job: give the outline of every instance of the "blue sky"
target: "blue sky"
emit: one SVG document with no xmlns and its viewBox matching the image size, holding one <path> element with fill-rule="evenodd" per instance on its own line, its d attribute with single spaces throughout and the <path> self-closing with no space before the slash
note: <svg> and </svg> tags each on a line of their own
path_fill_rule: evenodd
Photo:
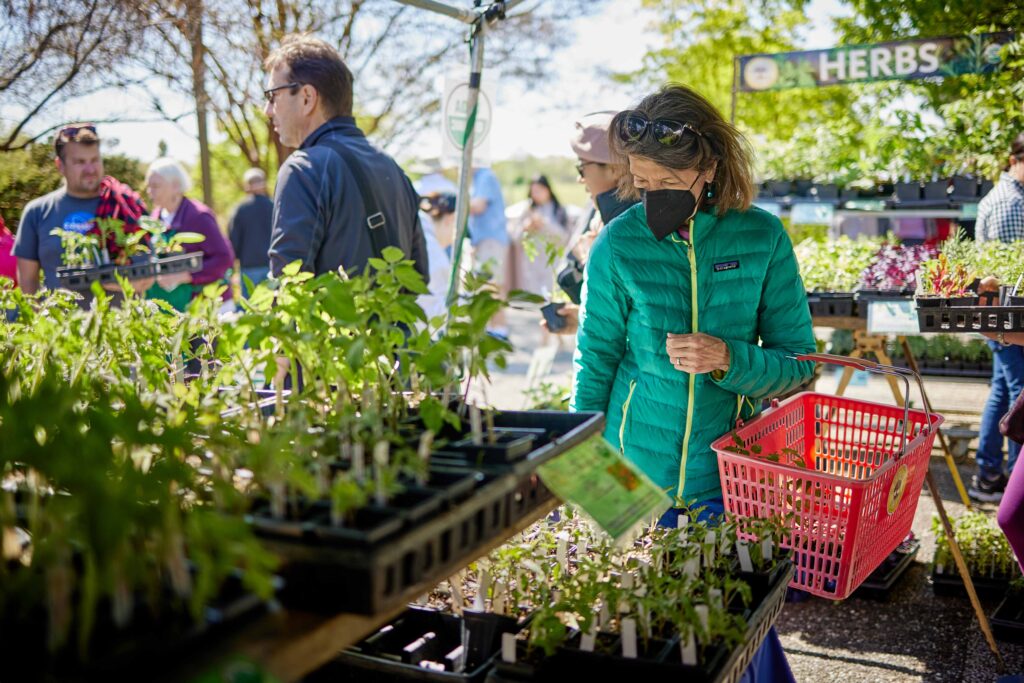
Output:
<svg viewBox="0 0 1024 683">
<path fill-rule="evenodd" d="M 574 121 L 578 116 L 595 110 L 625 108 L 639 95 L 626 86 L 613 83 L 604 75 L 607 70 L 629 71 L 637 68 L 648 49 L 657 45 L 658 35 L 650 26 L 651 17 L 640 9 L 641 0 L 609 0 L 601 12 L 577 22 L 574 42 L 559 54 L 554 65 L 557 76 L 549 83 L 528 89 L 518 84 L 498 85 L 492 155 L 497 160 L 529 155 L 572 155 L 567 143 Z M 103 124 L 101 134 L 105 140 L 118 143 L 110 149 L 136 157 L 147 163 L 156 157 L 158 141 L 166 140 L 170 154 L 190 164 L 198 157 L 195 117 L 187 117 L 178 124 L 166 122 Z M 106 118 L 118 114 L 130 116 L 137 111 L 137 118 L 152 118 L 134 93 L 106 92 L 51 107 L 45 123 Z M 836 42 L 831 18 L 844 11 L 839 0 L 812 0 L 807 11 L 813 27 L 799 43 L 802 48 L 828 47 Z M 419 145 L 405 151 L 407 156 L 438 156 L 440 152 L 440 130 L 427 132 Z M 187 96 L 162 87 L 156 92 L 168 112 L 183 112 L 191 106 Z M 14 117 L 0 110 L 0 120 Z M 217 134 L 211 117 L 210 128 L 216 141 Z"/>
</svg>

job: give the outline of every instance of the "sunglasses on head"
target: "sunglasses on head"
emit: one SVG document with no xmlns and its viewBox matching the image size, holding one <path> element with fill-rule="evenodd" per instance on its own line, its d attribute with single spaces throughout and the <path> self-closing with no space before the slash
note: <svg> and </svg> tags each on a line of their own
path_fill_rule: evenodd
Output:
<svg viewBox="0 0 1024 683">
<path fill-rule="evenodd" d="M 80 134 L 88 133 L 97 138 L 97 133 L 95 125 L 91 124 L 80 124 L 72 126 L 66 126 L 59 131 L 57 137 L 60 142 L 76 142 Z"/>
<path fill-rule="evenodd" d="M 685 132 L 689 132 L 699 137 L 703 137 L 702 133 L 689 124 L 669 119 L 650 119 L 638 112 L 632 112 L 623 118 L 619 126 L 619 136 L 623 141 L 636 143 L 641 141 L 648 134 L 662 146 L 671 147 L 677 145 L 682 139 Z"/>
</svg>

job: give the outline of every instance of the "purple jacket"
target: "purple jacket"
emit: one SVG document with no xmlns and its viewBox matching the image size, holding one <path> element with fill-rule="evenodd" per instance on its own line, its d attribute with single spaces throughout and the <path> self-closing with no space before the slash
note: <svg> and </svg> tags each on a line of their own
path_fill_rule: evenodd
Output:
<svg viewBox="0 0 1024 683">
<path fill-rule="evenodd" d="M 196 293 L 207 284 L 224 280 L 229 269 L 233 267 L 235 259 L 232 247 L 221 231 L 212 210 L 201 202 L 184 197 L 172 219 L 170 228 L 176 232 L 194 232 L 204 235 L 206 239 L 198 244 L 183 244 L 185 252 L 203 252 L 203 268 L 192 275 Z M 227 301 L 233 299 L 230 285 L 223 295 L 223 300 Z M 158 217 L 158 212 L 154 210 L 154 217 Z"/>
</svg>

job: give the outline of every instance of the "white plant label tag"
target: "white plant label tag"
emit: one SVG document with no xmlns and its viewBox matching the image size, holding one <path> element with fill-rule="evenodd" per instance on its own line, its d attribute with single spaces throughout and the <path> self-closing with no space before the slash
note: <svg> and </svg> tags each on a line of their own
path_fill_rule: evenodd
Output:
<svg viewBox="0 0 1024 683">
<path fill-rule="evenodd" d="M 716 536 L 714 530 L 709 530 L 705 536 L 704 542 L 705 546 L 705 566 L 708 568 L 713 568 L 715 560 Z"/>
<path fill-rule="evenodd" d="M 580 650 L 584 652 L 593 652 L 595 647 L 596 639 L 596 629 L 592 629 L 591 632 L 582 634 L 580 644 Z"/>
<path fill-rule="evenodd" d="M 689 578 L 694 579 L 697 577 L 699 570 L 699 559 L 696 557 L 691 557 L 684 564 L 684 572 Z"/>
<path fill-rule="evenodd" d="M 723 607 L 723 595 L 721 590 L 717 588 L 713 588 L 708 590 L 709 597 L 711 601 L 715 606 L 719 608 Z"/>
<path fill-rule="evenodd" d="M 486 569 L 480 569 L 478 577 L 478 589 L 474 601 L 474 605 L 473 609 L 476 611 L 484 611 L 486 604 L 487 594 L 489 587 L 489 576 Z"/>
<path fill-rule="evenodd" d="M 683 665 L 697 666 L 697 651 L 696 644 L 693 633 L 690 631 L 685 639 L 680 640 L 681 658 Z"/>
<path fill-rule="evenodd" d="M 637 658 L 637 640 L 636 623 L 634 619 L 630 618 L 622 619 L 621 625 L 622 641 L 622 656 L 625 658 Z"/>
<path fill-rule="evenodd" d="M 507 663 L 516 663 L 516 638 L 515 634 L 509 633 L 502 633 L 502 660 Z"/>
<path fill-rule="evenodd" d="M 677 527 L 681 535 L 685 537 L 687 529 L 689 524 L 689 520 L 688 515 L 684 514 L 679 514 L 677 518 Z"/>
<path fill-rule="evenodd" d="M 606 625 L 610 620 L 609 606 L 606 600 L 602 599 L 599 612 L 599 625 L 602 626 Z"/>
<path fill-rule="evenodd" d="M 762 551 L 762 556 L 765 562 L 770 562 L 772 559 L 773 547 L 773 543 L 771 538 L 767 538 L 762 541 L 761 545 Z"/>
<path fill-rule="evenodd" d="M 483 437 L 482 418 L 480 409 L 475 405 L 470 407 L 471 433 L 473 445 L 483 445 Z"/>
<path fill-rule="evenodd" d="M 737 552 L 740 563 L 741 571 L 749 573 L 753 571 L 753 566 L 748 546 L 746 542 L 742 540 L 737 540 L 736 544 Z"/>
<path fill-rule="evenodd" d="M 564 538 L 559 538 L 557 543 L 556 554 L 556 560 L 558 564 L 564 572 L 568 570 L 568 539 Z"/>
<path fill-rule="evenodd" d="M 357 481 L 361 482 L 365 481 L 366 473 L 365 447 L 362 442 L 356 442 L 352 448 L 352 472 L 353 476 Z"/>
<path fill-rule="evenodd" d="M 499 580 L 494 583 L 494 589 L 492 601 L 492 611 L 496 614 L 505 614 L 506 586 L 502 581 Z"/>
<path fill-rule="evenodd" d="M 707 605 L 695 605 L 694 609 L 698 617 L 698 620 L 701 626 L 702 633 L 707 634 L 709 633 L 709 629 L 708 625 L 709 619 L 709 609 Z"/>
<path fill-rule="evenodd" d="M 418 445 L 418 453 L 419 459 L 425 462 L 429 461 L 431 451 L 434 439 L 434 433 L 428 430 L 422 433 Z"/>
<path fill-rule="evenodd" d="M 380 441 L 374 445 L 373 461 L 375 468 L 375 496 L 376 500 L 379 505 L 384 505 L 387 500 L 387 493 L 384 487 L 384 483 L 383 470 L 388 466 L 390 449 L 390 442 L 386 441 Z"/>
</svg>

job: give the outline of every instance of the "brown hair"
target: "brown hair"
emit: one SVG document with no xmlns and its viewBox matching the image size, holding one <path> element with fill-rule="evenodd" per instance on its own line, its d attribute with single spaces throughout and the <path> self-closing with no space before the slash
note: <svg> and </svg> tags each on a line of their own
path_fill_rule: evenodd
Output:
<svg viewBox="0 0 1024 683">
<path fill-rule="evenodd" d="M 1011 143 L 1010 156 L 1020 161 L 1024 161 L 1024 133 L 1019 133 Z M 1010 167 L 1009 161 L 1004 168 L 1004 171 L 1008 171 Z"/>
<path fill-rule="evenodd" d="M 265 70 L 270 71 L 282 64 L 288 68 L 289 74 L 288 80 L 315 88 L 321 99 L 324 112 L 329 119 L 338 116 L 351 116 L 353 108 L 353 76 L 336 50 L 324 41 L 307 35 L 293 34 L 284 38 L 280 47 L 268 56 L 264 64 Z"/>
<path fill-rule="evenodd" d="M 642 157 L 669 169 L 706 171 L 717 165 L 711 197 L 705 196 L 702 206 L 716 206 L 719 214 L 732 210 L 747 210 L 755 195 L 752 168 L 752 152 L 749 142 L 735 127 L 725 120 L 716 108 L 704 97 L 689 87 L 679 84 L 668 84 L 655 93 L 647 96 L 632 110 L 621 112 L 614 117 L 609 132 L 609 145 L 616 162 L 628 167 L 628 156 Z M 636 141 L 623 139 L 619 132 L 626 117 L 633 112 L 641 113 L 649 119 L 667 119 L 692 126 L 700 135 L 685 131 L 679 143 L 670 147 L 664 146 L 648 134 Z M 632 184 L 632 176 L 627 172 L 619 187 L 619 196 L 628 199 L 639 199 L 639 192 Z"/>
</svg>

